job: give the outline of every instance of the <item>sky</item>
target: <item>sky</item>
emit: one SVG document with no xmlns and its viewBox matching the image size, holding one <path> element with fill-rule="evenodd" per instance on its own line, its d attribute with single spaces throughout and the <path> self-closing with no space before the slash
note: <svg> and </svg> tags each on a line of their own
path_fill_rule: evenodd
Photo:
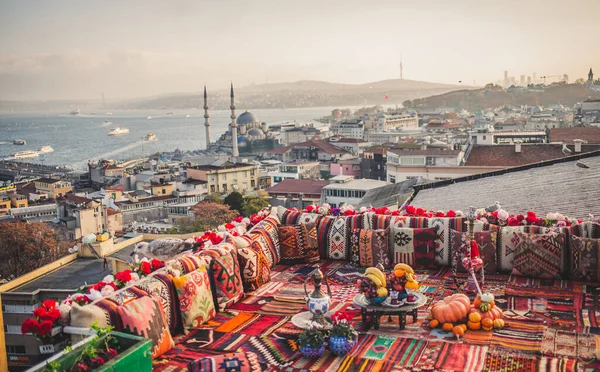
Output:
<svg viewBox="0 0 600 372">
<path fill-rule="evenodd" d="M 100 99 L 103 91 L 109 99 L 139 97 L 178 92 L 198 92 L 205 83 L 213 89 L 226 88 L 231 80 L 238 86 L 302 80 L 320 80 L 341 83 L 365 83 L 399 77 L 399 61 L 402 54 L 405 79 L 454 84 L 460 81 L 480 85 L 500 80 L 505 70 L 518 78 L 521 74 L 543 76 L 568 74 L 571 80 L 586 76 L 591 66 L 600 77 L 600 31 L 600 0 L 509 0 L 495 1 L 461 0 L 446 1 L 362 0 L 251 0 L 141 1 L 1 0 L 0 8 L 0 100 L 61 99 Z"/>
</svg>

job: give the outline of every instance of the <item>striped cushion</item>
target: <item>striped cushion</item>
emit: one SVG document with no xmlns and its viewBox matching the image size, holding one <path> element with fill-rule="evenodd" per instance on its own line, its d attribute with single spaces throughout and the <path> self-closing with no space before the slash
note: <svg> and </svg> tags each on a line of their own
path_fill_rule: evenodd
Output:
<svg viewBox="0 0 600 372">
<path fill-rule="evenodd" d="M 390 228 L 389 244 L 391 248 L 392 260 L 394 264 L 401 263 L 405 263 L 416 268 L 436 268 L 435 261 L 435 228 L 430 228 L 422 229 L 418 228 L 402 227 L 395 225 Z"/>
<path fill-rule="evenodd" d="M 389 229 L 380 230 L 362 229 L 353 228 L 350 233 L 350 259 L 351 263 L 357 266 L 368 267 L 375 266 L 379 263 L 385 267 L 391 267 L 391 262 L 389 252 Z"/>
<path fill-rule="evenodd" d="M 559 279 L 563 273 L 565 268 L 564 259 L 565 234 L 557 232 L 553 232 L 544 234 L 529 234 L 516 231 L 513 239 L 515 246 L 515 251 L 513 261 L 513 274 L 537 278 L 550 279 Z"/>
<path fill-rule="evenodd" d="M 436 229 L 435 252 L 435 261 L 438 266 L 450 266 L 451 262 L 450 233 L 451 230 L 455 230 L 461 232 L 467 231 L 466 228 L 465 219 L 461 217 L 450 218 L 442 217 L 440 218 L 430 218 L 428 222 L 428 227 Z"/>
</svg>

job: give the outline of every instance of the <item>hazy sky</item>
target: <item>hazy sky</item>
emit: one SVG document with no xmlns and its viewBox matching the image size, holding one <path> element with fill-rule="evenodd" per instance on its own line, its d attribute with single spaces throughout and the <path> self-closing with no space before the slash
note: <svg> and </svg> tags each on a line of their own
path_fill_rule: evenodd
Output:
<svg viewBox="0 0 600 372">
<path fill-rule="evenodd" d="M 586 76 L 590 67 L 595 68 L 600 77 L 600 0 L 481 1 L 477 0 L 430 1 L 300 0 L 261 0 L 133 1 L 1 0 L 0 9 L 0 99 L 100 98 L 103 91 L 109 99 L 166 93 L 199 91 L 204 81 L 214 89 L 226 87 L 231 79 L 239 86 L 255 83 L 291 81 L 306 79 L 346 83 L 361 83 L 398 77 L 400 51 L 404 60 L 404 78 L 434 82 L 455 83 L 459 80 L 480 85 L 500 79 L 505 69 L 518 78 L 520 74 L 555 75 L 567 73 L 571 79 Z"/>
</svg>

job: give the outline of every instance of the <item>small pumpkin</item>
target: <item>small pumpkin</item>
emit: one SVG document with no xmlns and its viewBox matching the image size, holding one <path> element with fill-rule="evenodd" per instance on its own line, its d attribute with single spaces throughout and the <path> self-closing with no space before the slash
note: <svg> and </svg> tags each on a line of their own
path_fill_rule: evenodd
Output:
<svg viewBox="0 0 600 372">
<path fill-rule="evenodd" d="M 482 301 L 480 296 L 481 295 L 477 294 L 473 302 L 473 306 L 476 308 L 479 308 L 479 304 L 480 305 Z"/>
<path fill-rule="evenodd" d="M 438 321 L 434 319 L 429 322 L 429 326 L 432 328 L 436 328 L 440 325 Z"/>
<path fill-rule="evenodd" d="M 482 319 L 481 324 L 482 329 L 486 331 L 492 330 L 493 328 L 493 320 L 492 320 L 489 318 L 484 318 L 486 319 Z"/>
<path fill-rule="evenodd" d="M 472 322 L 476 322 L 476 323 L 481 321 L 481 316 L 480 314 L 476 312 L 469 313 L 468 320 Z"/>
<path fill-rule="evenodd" d="M 451 323 L 444 323 L 442 327 L 443 330 L 447 332 L 448 332 L 452 331 L 453 327 L 453 324 Z"/>
<path fill-rule="evenodd" d="M 495 329 L 500 329 L 504 327 L 505 325 L 505 323 L 503 319 L 496 319 L 493 321 L 493 325 Z"/>
<path fill-rule="evenodd" d="M 458 325 L 452 328 L 452 334 L 458 339 L 464 335 L 465 331 L 460 325 Z"/>
<path fill-rule="evenodd" d="M 480 330 L 481 328 L 481 322 L 475 322 L 469 321 L 467 324 L 468 329 L 473 330 Z"/>
<path fill-rule="evenodd" d="M 432 318 L 438 320 L 441 324 L 446 323 L 453 323 L 465 318 L 469 312 L 470 308 L 470 300 L 465 294 L 454 294 L 443 299 L 437 302 L 432 306 L 431 311 Z"/>
<path fill-rule="evenodd" d="M 488 312 L 491 308 L 491 304 L 489 303 L 485 303 L 483 302 L 479 304 L 479 309 L 483 312 Z"/>
<path fill-rule="evenodd" d="M 467 325 L 465 324 L 459 324 L 458 326 L 462 328 L 465 333 L 467 330 Z"/>
</svg>

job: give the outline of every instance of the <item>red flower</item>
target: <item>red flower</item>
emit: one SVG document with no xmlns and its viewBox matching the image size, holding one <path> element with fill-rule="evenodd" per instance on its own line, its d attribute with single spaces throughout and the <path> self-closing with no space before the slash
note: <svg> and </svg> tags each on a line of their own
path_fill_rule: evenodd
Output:
<svg viewBox="0 0 600 372">
<path fill-rule="evenodd" d="M 313 211 L 316 208 L 312 205 L 310 205 L 306 207 L 306 212 L 310 212 L 309 213 Z"/>
<path fill-rule="evenodd" d="M 124 283 L 131 281 L 131 272 L 130 270 L 126 270 L 121 272 L 120 272 L 115 275 L 115 278 L 120 281 Z"/>
<path fill-rule="evenodd" d="M 238 216 L 232 220 L 234 221 L 232 222 L 241 223 L 243 220 L 243 216 L 240 215 Z"/>
<path fill-rule="evenodd" d="M 399 216 L 400 214 L 400 210 L 396 210 L 392 212 L 391 215 L 394 216 Z"/>
<path fill-rule="evenodd" d="M 507 222 L 509 226 L 518 226 L 520 223 L 518 219 L 516 218 L 508 218 Z"/>
<path fill-rule="evenodd" d="M 33 312 L 34 316 L 39 319 L 41 319 L 45 316 L 47 312 L 46 308 L 42 306 L 43 307 L 36 308 Z"/>
<path fill-rule="evenodd" d="M 115 349 L 111 348 L 110 348 L 106 350 L 106 355 L 109 360 L 112 359 L 117 356 L 117 353 Z"/>
<path fill-rule="evenodd" d="M 416 212 L 416 208 L 414 206 L 410 205 L 406 207 L 406 212 L 409 214 L 415 214 Z"/>
<path fill-rule="evenodd" d="M 151 273 L 152 271 L 151 265 L 150 262 L 144 261 L 142 262 L 141 263 L 140 268 L 142 272 L 143 273 L 147 275 Z"/>
<path fill-rule="evenodd" d="M 495 211 L 491 213 L 492 216 L 497 219 L 498 217 L 498 211 Z"/>
<path fill-rule="evenodd" d="M 445 217 L 445 216 L 444 212 L 440 211 L 438 212 L 436 212 L 435 216 L 438 217 Z"/>
<path fill-rule="evenodd" d="M 43 320 L 49 320 L 53 323 L 61 317 L 61 314 L 59 310 L 57 309 L 53 309 L 51 310 L 46 312 L 41 318 Z"/>
<path fill-rule="evenodd" d="M 537 217 L 535 213 L 528 210 L 526 220 L 529 224 L 533 224 L 537 221 Z"/>
<path fill-rule="evenodd" d="M 118 288 L 117 285 L 113 282 L 109 283 L 107 285 L 112 287 L 115 291 L 119 289 Z"/>
<path fill-rule="evenodd" d="M 433 216 L 433 214 L 431 213 L 425 213 L 421 215 L 428 218 L 432 218 Z"/>
<path fill-rule="evenodd" d="M 90 287 L 90 294 L 92 289 L 95 290 L 100 291 L 108 284 L 106 283 L 102 281 L 101 281 Z"/>
<path fill-rule="evenodd" d="M 415 210 L 415 214 L 419 215 L 420 216 L 421 216 L 425 215 L 426 211 L 422 208 L 418 208 Z"/>
<path fill-rule="evenodd" d="M 232 223 L 227 223 L 226 225 L 225 223 L 225 227 L 227 230 L 231 230 L 235 228 L 235 225 L 231 224 Z"/>
<path fill-rule="evenodd" d="M 451 210 L 449 210 L 446 214 L 447 217 L 456 217 L 456 215 L 455 211 Z"/>
<path fill-rule="evenodd" d="M 153 269 L 156 270 L 157 270 L 164 267 L 165 265 L 165 263 L 164 262 L 157 259 L 152 259 L 151 264 Z"/>
<path fill-rule="evenodd" d="M 32 333 L 36 335 L 39 331 L 40 326 L 37 320 L 32 318 L 28 318 L 22 323 L 21 330 L 22 334 Z"/>
<path fill-rule="evenodd" d="M 94 369 L 99 367 L 105 363 L 105 361 L 102 357 L 98 356 L 99 357 L 90 358 L 90 364 L 93 369 Z"/>
<path fill-rule="evenodd" d="M 516 217 L 517 221 L 521 222 L 521 221 L 525 219 L 524 215 L 520 214 L 519 213 Z"/>
<path fill-rule="evenodd" d="M 582 224 L 583 220 L 579 219 L 577 221 L 578 224 Z"/>
<path fill-rule="evenodd" d="M 49 320 L 45 320 L 40 323 L 39 324 L 39 328 L 38 335 L 43 336 L 47 335 L 52 330 L 53 326 L 53 322 Z"/>
<path fill-rule="evenodd" d="M 46 300 L 42 302 L 42 306 L 49 310 L 56 307 L 57 305 L 57 301 L 53 300 Z"/>
<path fill-rule="evenodd" d="M 80 362 L 76 364 L 71 371 L 74 372 L 86 372 L 90 371 L 90 369 L 84 362 Z"/>
<path fill-rule="evenodd" d="M 233 230 L 233 232 L 231 232 L 232 235 L 236 237 L 240 235 L 238 231 L 237 230 Z"/>
<path fill-rule="evenodd" d="M 535 225 L 540 226 L 545 226 L 545 220 L 542 218 L 537 218 L 535 221 Z"/>
</svg>

